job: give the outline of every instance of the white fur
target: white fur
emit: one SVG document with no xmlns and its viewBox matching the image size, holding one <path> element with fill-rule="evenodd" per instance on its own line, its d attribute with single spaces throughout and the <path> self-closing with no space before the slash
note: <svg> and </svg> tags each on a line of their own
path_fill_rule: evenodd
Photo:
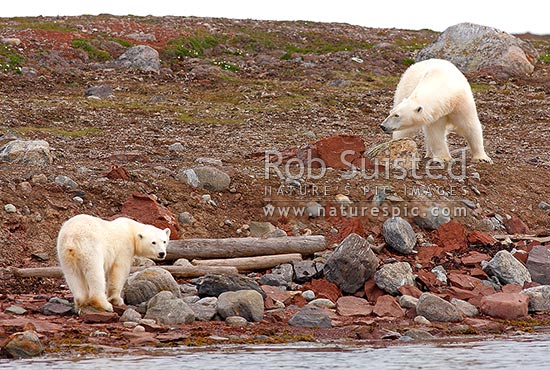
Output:
<svg viewBox="0 0 550 370">
<path fill-rule="evenodd" d="M 401 78 L 396 90 L 394 98 L 394 106 L 380 127 L 386 132 L 393 133 L 394 139 L 414 136 L 418 130 L 422 129 L 424 133 L 427 158 L 431 156 L 437 160 L 449 161 L 451 158 L 446 140 L 447 133 L 453 131 L 465 138 L 471 150 L 474 161 L 492 162 L 485 152 L 483 142 L 482 128 L 478 116 L 471 88 L 465 76 L 450 62 L 438 59 L 431 59 L 414 64 L 405 71 Z"/>
<path fill-rule="evenodd" d="M 87 306 L 106 311 L 113 311 L 112 305 L 122 305 L 123 301 L 120 294 L 131 267 L 132 261 L 135 255 L 157 259 L 163 259 L 166 253 L 166 249 L 170 234 L 170 229 L 162 230 L 153 226 L 143 224 L 127 218 L 119 218 L 112 221 L 106 221 L 96 217 L 82 214 L 73 217 L 64 223 L 59 233 L 57 243 L 58 258 L 69 288 L 73 294 L 77 309 Z"/>
</svg>

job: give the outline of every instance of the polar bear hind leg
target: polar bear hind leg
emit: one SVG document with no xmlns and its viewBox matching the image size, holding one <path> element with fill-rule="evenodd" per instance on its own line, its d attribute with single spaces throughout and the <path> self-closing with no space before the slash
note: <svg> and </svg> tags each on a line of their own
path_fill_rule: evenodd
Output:
<svg viewBox="0 0 550 370">
<path fill-rule="evenodd" d="M 112 312 L 113 310 L 112 304 L 107 299 L 106 293 L 105 272 L 103 266 L 91 263 L 86 265 L 86 267 L 83 271 L 88 288 L 88 298 L 84 305 L 100 310 Z"/>
<path fill-rule="evenodd" d="M 116 262 L 108 273 L 107 278 L 107 283 L 108 301 L 114 305 L 119 306 L 125 304 L 121 296 L 121 292 L 126 279 L 128 276 L 130 271 L 129 267 L 130 267 L 127 263 L 121 264 Z"/>
</svg>

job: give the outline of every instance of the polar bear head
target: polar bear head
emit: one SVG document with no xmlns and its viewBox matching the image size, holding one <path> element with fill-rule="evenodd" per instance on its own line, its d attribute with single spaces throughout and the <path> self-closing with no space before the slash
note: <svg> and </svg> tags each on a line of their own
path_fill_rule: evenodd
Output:
<svg viewBox="0 0 550 370">
<path fill-rule="evenodd" d="M 166 250 L 170 235 L 170 229 L 168 228 L 163 230 L 146 224 L 143 229 L 138 232 L 136 242 L 136 255 L 154 259 L 164 259 L 166 255 Z"/>
<path fill-rule="evenodd" d="M 426 121 L 425 109 L 413 98 L 405 98 L 391 110 L 389 115 L 379 127 L 386 133 L 392 133 L 396 131 L 411 129 L 415 127 L 420 128 Z"/>
</svg>

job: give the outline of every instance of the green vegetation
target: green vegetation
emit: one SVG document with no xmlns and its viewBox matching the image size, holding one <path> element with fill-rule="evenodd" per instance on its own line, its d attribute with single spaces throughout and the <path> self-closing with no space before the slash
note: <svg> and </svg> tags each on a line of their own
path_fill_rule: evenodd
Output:
<svg viewBox="0 0 550 370">
<path fill-rule="evenodd" d="M 30 29 L 51 31 L 66 32 L 75 32 L 78 30 L 71 26 L 62 23 L 54 22 L 45 22 L 36 18 L 24 17 L 15 17 L 13 18 L 9 18 L 10 21 L 17 22 L 12 26 L 18 29 Z"/>
<path fill-rule="evenodd" d="M 24 58 L 18 54 L 14 52 L 14 51 L 10 46 L 4 45 L 0 45 L 0 71 L 6 72 L 9 71 L 13 71 L 17 73 L 21 73 L 21 64 L 24 60 Z"/>
<path fill-rule="evenodd" d="M 124 47 L 128 47 L 127 48 L 134 46 L 133 45 L 131 42 L 124 40 L 116 38 L 110 38 L 110 40 L 115 42 Z"/>
<path fill-rule="evenodd" d="M 212 62 L 212 64 L 220 67 L 221 69 L 236 72 L 240 70 L 240 68 L 239 67 L 224 60 L 220 60 Z"/>
<path fill-rule="evenodd" d="M 286 45 L 285 49 L 287 53 L 316 54 L 321 54 L 342 51 L 352 51 L 362 49 L 369 49 L 373 47 L 372 43 L 357 40 L 349 38 L 340 38 L 328 39 L 326 35 L 313 32 L 307 32 L 302 35 L 303 42 L 300 46 L 295 43 Z"/>
<path fill-rule="evenodd" d="M 415 62 L 415 60 L 411 58 L 405 58 L 402 62 L 402 64 L 406 66 L 410 66 L 414 64 Z"/>
<path fill-rule="evenodd" d="M 550 53 L 544 53 L 539 55 L 539 59 L 544 63 L 550 63 Z"/>
<path fill-rule="evenodd" d="M 71 42 L 71 46 L 76 49 L 81 49 L 87 52 L 89 58 L 93 60 L 102 62 L 111 59 L 111 55 L 107 51 L 101 50 L 92 45 L 88 39 L 80 38 L 74 38 Z"/>
<path fill-rule="evenodd" d="M 194 36 L 181 37 L 170 41 L 165 51 L 169 55 L 181 59 L 185 57 L 203 57 L 206 49 L 209 49 L 219 45 L 226 40 L 227 36 L 217 36 L 203 31 L 201 32 L 196 32 Z"/>
</svg>

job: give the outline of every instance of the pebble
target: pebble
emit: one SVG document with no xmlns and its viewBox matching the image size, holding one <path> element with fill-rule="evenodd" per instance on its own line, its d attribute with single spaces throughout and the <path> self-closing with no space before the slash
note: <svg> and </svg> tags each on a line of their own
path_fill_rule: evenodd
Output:
<svg viewBox="0 0 550 370">
<path fill-rule="evenodd" d="M 73 180 L 69 177 L 62 175 L 60 175 L 55 177 L 54 182 L 59 185 L 64 186 L 71 188 L 75 188 L 78 187 L 78 184 Z"/>
<path fill-rule="evenodd" d="M 17 209 L 13 204 L 6 204 L 4 207 L 5 212 L 8 213 L 14 213 L 18 210 Z"/>
<path fill-rule="evenodd" d="M 243 327 L 248 325 L 249 323 L 244 317 L 238 316 L 230 316 L 225 319 L 226 324 L 230 325 L 228 326 L 239 327 Z"/>
<path fill-rule="evenodd" d="M 133 329 L 132 332 L 137 333 L 144 333 L 145 331 L 145 327 L 140 325 L 136 325 Z"/>
<path fill-rule="evenodd" d="M 185 211 L 178 215 L 178 220 L 181 225 L 190 225 L 194 223 L 195 221 L 195 219 L 189 212 Z"/>
<path fill-rule="evenodd" d="M 330 300 L 325 298 L 316 298 L 309 302 L 307 305 L 322 308 L 327 308 L 332 309 L 336 308 L 336 304 Z"/>
<path fill-rule="evenodd" d="M 169 145 L 168 150 L 172 152 L 183 152 L 184 150 L 184 146 L 179 142 Z"/>
<path fill-rule="evenodd" d="M 83 205 L 84 201 L 81 197 L 77 196 L 75 196 L 74 198 L 73 196 L 73 201 L 78 204 L 81 205 Z"/>
<path fill-rule="evenodd" d="M 17 315 L 23 315 L 27 313 L 27 310 L 19 306 L 15 305 L 11 305 L 5 309 L 5 313 L 9 313 Z"/>
<path fill-rule="evenodd" d="M 423 325 L 430 326 L 431 324 L 431 322 L 423 316 L 419 315 L 414 318 L 414 322 L 418 324 Z"/>
<path fill-rule="evenodd" d="M 304 299 L 309 302 L 313 301 L 316 297 L 314 292 L 311 290 L 306 290 L 307 291 L 303 291 L 301 294 Z"/>
<path fill-rule="evenodd" d="M 539 208 L 543 210 L 550 210 L 550 204 L 544 201 L 541 201 L 538 205 Z"/>
</svg>

